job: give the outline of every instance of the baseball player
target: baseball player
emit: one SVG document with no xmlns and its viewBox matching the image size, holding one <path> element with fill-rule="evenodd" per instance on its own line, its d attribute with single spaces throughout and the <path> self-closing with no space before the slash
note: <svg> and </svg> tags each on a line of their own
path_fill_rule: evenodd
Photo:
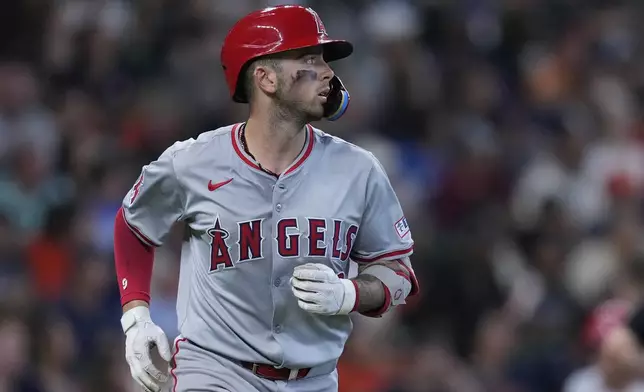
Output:
<svg viewBox="0 0 644 392">
<path fill-rule="evenodd" d="M 221 128 L 170 146 L 156 161 L 144 166 L 136 183 L 125 197 L 115 222 L 115 261 L 124 312 L 121 321 L 126 338 L 126 357 L 133 378 L 147 391 L 160 391 L 167 378 L 151 361 L 150 349 L 156 345 L 161 357 L 169 362 L 172 392 L 203 391 L 262 391 L 325 392 L 338 390 L 336 365 L 352 327 L 351 312 L 376 317 L 402 304 L 419 289 L 409 258 L 414 248 L 411 233 L 396 196 L 381 165 L 371 153 L 312 127 L 310 121 L 338 119 L 346 111 L 350 96 L 327 62 L 348 57 L 354 49 L 349 42 L 330 39 L 320 18 L 312 9 L 299 6 L 278 6 L 254 12 L 240 19 L 226 36 L 221 52 L 221 62 L 233 101 L 249 104 L 250 114 L 246 122 Z M 171 348 L 162 330 L 152 321 L 148 308 L 154 248 L 162 244 L 175 221 L 185 225 L 177 303 L 180 335 Z M 357 277 L 349 279 L 349 261 L 359 264 Z"/>
</svg>

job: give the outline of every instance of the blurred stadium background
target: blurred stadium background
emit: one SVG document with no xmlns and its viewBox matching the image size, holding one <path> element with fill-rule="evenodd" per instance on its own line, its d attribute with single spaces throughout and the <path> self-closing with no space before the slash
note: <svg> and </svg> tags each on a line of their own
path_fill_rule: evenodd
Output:
<svg viewBox="0 0 644 392">
<path fill-rule="evenodd" d="M 621 321 L 644 288 L 643 220 L 644 158 L 644 2 L 577 0 L 323 0 L 302 2 L 316 8 L 330 33 L 354 41 L 355 55 L 333 66 L 352 94 L 351 108 L 341 122 L 319 124 L 324 130 L 372 150 L 385 165 L 409 218 L 417 246 L 413 259 L 423 292 L 406 307 L 378 321 L 359 317 L 340 365 L 340 392 L 569 392 L 644 391 L 633 372 L 603 363 L 596 350 L 607 330 Z M 249 0 L 24 0 L 0 2 L 0 392 L 135 392 L 124 358 L 118 293 L 113 268 L 112 233 L 114 213 L 144 164 L 154 159 L 172 142 L 246 118 L 246 107 L 229 101 L 219 63 L 219 47 L 228 28 L 244 13 L 276 2 Z M 175 238 L 157 253 L 153 283 L 152 316 L 172 339 L 177 334 L 174 308 L 180 227 Z"/>
</svg>

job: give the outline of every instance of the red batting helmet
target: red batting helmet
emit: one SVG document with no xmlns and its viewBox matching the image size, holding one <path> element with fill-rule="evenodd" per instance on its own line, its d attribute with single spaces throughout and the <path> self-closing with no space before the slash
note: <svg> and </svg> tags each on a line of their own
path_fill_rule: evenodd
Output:
<svg viewBox="0 0 644 392">
<path fill-rule="evenodd" d="M 235 102 L 247 103 L 248 99 L 245 95 L 240 76 L 250 61 L 261 56 L 302 48 L 323 45 L 323 55 L 326 62 L 342 59 L 350 55 L 353 50 L 352 44 L 346 41 L 329 39 L 323 23 L 317 13 L 310 8 L 294 5 L 283 5 L 263 9 L 250 13 L 238 21 L 229 32 L 225 39 L 221 52 L 221 61 L 230 93 Z"/>
</svg>

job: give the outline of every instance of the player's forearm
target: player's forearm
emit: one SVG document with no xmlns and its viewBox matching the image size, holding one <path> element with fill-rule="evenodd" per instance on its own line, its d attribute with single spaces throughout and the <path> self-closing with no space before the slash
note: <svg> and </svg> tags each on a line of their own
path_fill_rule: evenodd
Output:
<svg viewBox="0 0 644 392">
<path fill-rule="evenodd" d="M 361 313 L 366 312 L 375 311 L 384 307 L 386 299 L 386 290 L 382 282 L 375 277 L 370 275 L 360 275 L 353 280 L 356 288 L 356 305 L 353 310 Z"/>
<path fill-rule="evenodd" d="M 410 261 L 407 259 L 395 260 L 383 260 L 368 264 L 364 264 L 359 267 L 359 272 L 358 277 L 354 280 L 356 289 L 356 306 L 353 308 L 365 316 L 374 317 L 378 317 L 387 312 L 390 308 L 405 303 L 405 298 L 409 295 L 415 294 L 417 290 L 417 282 L 410 267 L 406 266 Z M 392 298 L 392 293 L 395 293 L 395 298 Z"/>
<path fill-rule="evenodd" d="M 141 303 L 148 303 L 150 299 L 150 289 L 154 256 L 154 248 L 142 243 L 139 239 L 129 228 L 124 218 L 121 210 L 119 210 L 115 219 L 114 236 L 114 248 L 115 266 L 121 298 L 121 303 L 124 307 L 124 311 Z"/>
</svg>

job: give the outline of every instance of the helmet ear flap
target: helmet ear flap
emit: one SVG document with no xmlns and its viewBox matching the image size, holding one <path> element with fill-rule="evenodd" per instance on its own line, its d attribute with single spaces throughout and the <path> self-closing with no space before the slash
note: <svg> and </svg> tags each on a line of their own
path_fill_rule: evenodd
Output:
<svg viewBox="0 0 644 392">
<path fill-rule="evenodd" d="M 327 97 L 327 102 L 323 105 L 324 109 L 324 117 L 330 121 L 334 121 L 340 118 L 347 110 L 350 100 L 350 96 L 347 89 L 344 86 L 340 79 L 335 75 L 330 82 L 331 89 Z"/>
</svg>

